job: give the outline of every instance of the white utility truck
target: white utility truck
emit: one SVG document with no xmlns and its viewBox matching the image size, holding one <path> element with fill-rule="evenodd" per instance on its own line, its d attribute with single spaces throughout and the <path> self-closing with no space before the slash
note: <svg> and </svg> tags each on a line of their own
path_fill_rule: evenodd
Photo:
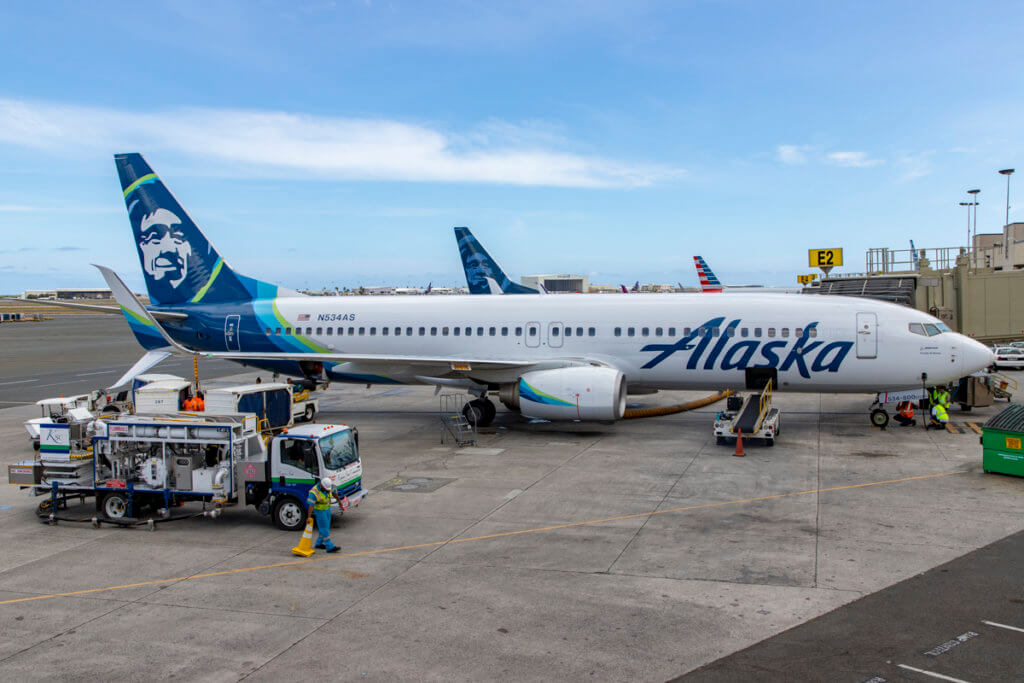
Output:
<svg viewBox="0 0 1024 683">
<path fill-rule="evenodd" d="M 68 445 L 41 452 L 36 459 L 9 465 L 9 483 L 31 489 L 34 495 L 50 495 L 40 507 L 40 514 L 54 522 L 63 518 L 57 512 L 67 505 L 67 497 L 95 497 L 97 515 L 94 524 L 106 521 L 127 525 L 148 521 L 143 515 L 156 522 L 201 514 L 183 508 L 185 503 L 197 501 L 216 510 L 233 505 L 253 505 L 282 529 L 297 531 L 306 523 L 306 497 L 314 483 L 325 476 L 333 481 L 347 509 L 365 498 L 356 429 L 345 425 L 302 425 L 263 440 L 254 414 L 203 415 L 189 414 L 139 415 L 92 421 L 87 426 L 92 446 L 85 451 Z M 44 425 L 44 432 L 60 425 Z"/>
</svg>

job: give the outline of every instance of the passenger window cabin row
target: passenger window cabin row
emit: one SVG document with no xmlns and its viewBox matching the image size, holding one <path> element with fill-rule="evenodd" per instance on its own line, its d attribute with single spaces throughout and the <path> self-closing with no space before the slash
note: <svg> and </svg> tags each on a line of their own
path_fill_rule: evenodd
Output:
<svg viewBox="0 0 1024 683">
<path fill-rule="evenodd" d="M 450 336 L 507 337 L 514 331 L 514 337 L 523 336 L 523 326 L 509 327 L 484 326 L 401 327 L 351 326 L 347 327 L 317 327 L 295 328 L 287 327 L 265 328 L 266 335 L 281 336 L 303 335 L 307 336 L 378 336 L 438 336 Z M 726 337 L 738 336 L 742 338 L 761 338 L 790 337 L 790 327 L 777 328 L 745 327 L 740 328 L 728 327 L 723 331 Z M 676 337 L 677 327 L 625 327 L 614 327 L 613 336 L 640 337 Z M 550 327 L 549 336 L 580 337 L 597 337 L 596 327 L 568 326 Z M 720 327 L 699 327 L 696 335 L 717 337 L 724 334 Z M 535 325 L 527 325 L 527 336 L 537 337 L 540 329 Z M 794 337 L 804 336 L 804 328 L 797 327 L 792 329 Z M 812 327 L 807 330 L 807 337 L 817 337 L 817 329 Z M 692 328 L 684 327 L 681 334 L 688 336 L 693 332 Z M 911 324 L 911 331 L 920 334 L 915 328 L 921 325 Z"/>
<path fill-rule="evenodd" d="M 764 328 L 760 327 L 744 327 L 738 329 L 738 336 L 742 338 L 761 338 L 765 336 L 772 338 L 779 336 L 786 338 L 790 337 L 790 328 L 784 327 L 777 329 L 773 327 Z M 722 336 L 723 330 L 718 327 L 699 327 L 697 331 L 697 336 L 708 336 L 715 337 Z M 652 327 L 640 327 L 638 336 L 645 337 L 652 336 Z M 723 334 L 728 337 L 737 337 L 737 328 L 726 327 Z M 637 337 L 638 328 L 629 327 L 624 329 L 627 337 Z M 653 336 L 661 338 L 666 330 L 656 326 L 653 330 Z M 800 337 L 804 335 L 804 328 L 796 326 L 793 330 L 793 336 Z M 807 330 L 807 337 L 817 337 L 817 328 L 812 327 Z M 676 337 L 676 327 L 668 327 L 667 336 Z M 623 335 L 623 328 L 617 326 L 614 330 L 614 336 L 618 337 Z M 689 336 L 693 331 L 690 327 L 682 328 L 683 336 Z"/>
</svg>

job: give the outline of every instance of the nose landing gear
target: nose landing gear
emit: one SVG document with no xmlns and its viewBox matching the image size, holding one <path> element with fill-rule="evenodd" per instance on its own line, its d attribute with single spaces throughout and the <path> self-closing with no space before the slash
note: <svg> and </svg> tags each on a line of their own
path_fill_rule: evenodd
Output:
<svg viewBox="0 0 1024 683">
<path fill-rule="evenodd" d="M 482 397 L 471 400 L 464 405 L 462 411 L 463 415 L 470 424 L 474 424 L 478 427 L 487 427 L 492 423 L 496 415 L 496 408 L 492 401 L 485 397 Z"/>
</svg>

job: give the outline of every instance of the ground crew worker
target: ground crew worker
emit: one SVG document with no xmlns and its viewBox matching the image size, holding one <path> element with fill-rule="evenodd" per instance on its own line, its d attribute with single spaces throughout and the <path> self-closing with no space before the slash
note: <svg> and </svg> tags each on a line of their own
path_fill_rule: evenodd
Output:
<svg viewBox="0 0 1024 683">
<path fill-rule="evenodd" d="M 911 401 L 904 401 L 898 404 L 897 412 L 894 419 L 902 426 L 907 426 L 916 425 L 916 420 L 914 417 L 913 405 Z"/>
<path fill-rule="evenodd" d="M 198 391 L 193 401 L 193 411 L 205 411 L 205 401 L 204 392 Z"/>
<path fill-rule="evenodd" d="M 327 553 L 334 553 L 340 549 L 330 539 L 331 512 L 330 507 L 332 494 L 341 506 L 343 502 L 338 497 L 337 492 L 331 479 L 324 477 L 310 489 L 307 501 L 309 511 L 307 523 L 315 519 L 318 532 L 318 537 L 314 547 L 325 549 Z"/>
<path fill-rule="evenodd" d="M 195 411 L 195 397 L 191 394 L 182 402 L 182 410 L 187 411 Z"/>
<path fill-rule="evenodd" d="M 928 428 L 944 429 L 948 421 L 948 396 L 943 400 L 942 392 L 937 392 L 935 402 L 931 405 L 930 418 Z"/>
</svg>

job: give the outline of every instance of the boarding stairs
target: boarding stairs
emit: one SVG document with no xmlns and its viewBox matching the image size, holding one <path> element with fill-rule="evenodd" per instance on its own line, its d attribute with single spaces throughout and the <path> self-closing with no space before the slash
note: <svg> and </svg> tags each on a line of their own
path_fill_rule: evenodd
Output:
<svg viewBox="0 0 1024 683">
<path fill-rule="evenodd" d="M 469 422 L 461 410 L 467 399 L 465 394 L 451 393 L 440 394 L 441 444 L 454 443 L 457 447 L 470 446 L 476 446 L 478 435 L 476 425 Z"/>
</svg>

